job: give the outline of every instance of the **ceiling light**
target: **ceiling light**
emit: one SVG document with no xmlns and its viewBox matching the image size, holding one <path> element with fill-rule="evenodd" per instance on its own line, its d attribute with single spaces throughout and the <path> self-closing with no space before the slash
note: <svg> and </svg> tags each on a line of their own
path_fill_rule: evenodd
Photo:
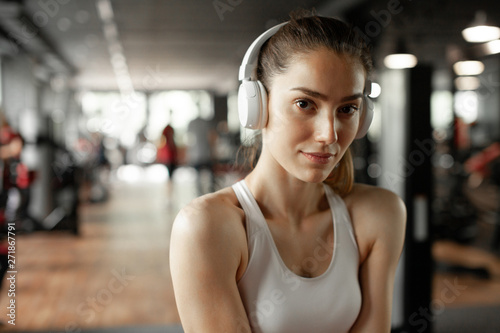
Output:
<svg viewBox="0 0 500 333">
<path fill-rule="evenodd" d="M 484 44 L 483 47 L 485 48 L 485 52 L 489 55 L 496 54 L 500 53 L 500 40 L 494 40 Z"/>
<path fill-rule="evenodd" d="M 103 27 L 105 36 L 108 41 L 112 41 L 116 40 L 118 36 L 118 32 L 116 24 L 113 22 L 108 22 L 110 23 L 106 23 Z"/>
<path fill-rule="evenodd" d="M 397 42 L 396 48 L 396 52 L 385 57 L 384 59 L 384 63 L 387 68 L 394 69 L 399 69 L 412 68 L 417 65 L 418 61 L 416 56 L 408 52 L 404 40 L 400 38 Z"/>
<path fill-rule="evenodd" d="M 381 87 L 378 83 L 374 82 L 372 82 L 371 87 L 371 93 L 369 95 L 370 98 L 376 98 L 380 96 L 381 92 Z"/>
<path fill-rule="evenodd" d="M 500 38 L 500 27 L 481 25 L 480 26 L 470 27 L 463 30 L 462 34 L 465 40 L 472 43 L 479 43 L 486 42 Z"/>
<path fill-rule="evenodd" d="M 392 54 L 385 57 L 384 62 L 385 66 L 388 68 L 393 69 L 397 69 L 412 68 L 416 66 L 418 62 L 417 57 L 412 54 L 404 53 L 401 53 L 397 54 Z"/>
<path fill-rule="evenodd" d="M 462 119 L 465 123 L 470 124 L 474 123 L 478 119 L 478 114 L 479 108 L 478 110 L 479 99 L 477 93 L 472 91 L 459 91 L 455 93 L 454 106 L 455 114 Z"/>
<path fill-rule="evenodd" d="M 500 28 L 491 24 L 487 22 L 486 17 L 486 13 L 482 11 L 477 11 L 475 18 L 471 25 L 463 30 L 462 33 L 463 38 L 468 42 L 475 43 L 481 43 L 491 41 L 500 38 Z"/>
<path fill-rule="evenodd" d="M 98 11 L 98 13 L 100 17 L 103 22 L 111 21 L 112 20 L 114 16 L 113 11 L 111 4 L 109 0 L 98 0 L 96 4 Z"/>
<path fill-rule="evenodd" d="M 480 82 L 479 78 L 472 76 L 462 76 L 457 78 L 456 78 L 454 82 L 457 90 L 461 91 L 465 91 L 476 90 L 480 87 Z"/>
<path fill-rule="evenodd" d="M 111 55 L 111 62 L 114 68 L 126 67 L 126 61 L 125 57 L 122 53 L 118 53 L 118 52 Z"/>
<path fill-rule="evenodd" d="M 456 62 L 453 66 L 454 72 L 455 70 L 456 75 L 461 76 L 479 75 L 480 74 L 484 71 L 484 64 L 480 61 L 475 61 L 469 60 L 471 61 L 462 61 Z"/>
<path fill-rule="evenodd" d="M 112 40 L 110 41 L 109 42 L 108 49 L 110 54 L 119 53 L 123 53 L 123 48 L 121 44 L 118 40 Z"/>
</svg>

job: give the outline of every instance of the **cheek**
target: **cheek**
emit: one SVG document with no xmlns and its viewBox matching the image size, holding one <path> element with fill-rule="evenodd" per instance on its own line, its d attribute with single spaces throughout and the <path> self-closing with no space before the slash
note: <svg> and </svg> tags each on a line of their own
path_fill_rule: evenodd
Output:
<svg viewBox="0 0 500 333">
<path fill-rule="evenodd" d="M 359 116 L 355 116 L 355 118 L 349 119 L 338 119 L 337 122 L 338 126 L 337 130 L 339 142 L 343 144 L 348 144 L 352 143 L 358 131 L 359 127 Z"/>
<path fill-rule="evenodd" d="M 279 140 L 289 135 L 298 125 L 290 120 L 290 117 L 285 116 L 291 111 L 285 106 L 278 103 L 270 103 L 270 105 L 267 125 L 264 130 L 270 142 L 275 140 Z"/>
<path fill-rule="evenodd" d="M 280 102 L 278 98 L 273 98 L 271 97 L 269 105 L 268 114 L 269 119 L 268 120 L 268 125 L 278 128 L 287 122 L 287 117 L 284 117 L 291 111 L 287 108 L 289 107 L 283 103 Z"/>
<path fill-rule="evenodd" d="M 343 143 L 348 144 L 352 143 L 357 133 L 359 126 L 358 127 L 358 122 L 354 122 L 348 126 L 346 126 L 339 137 L 339 141 Z"/>
<path fill-rule="evenodd" d="M 343 132 L 339 134 L 338 141 L 338 147 L 341 149 L 342 155 L 342 157 L 349 147 L 353 142 L 357 133 L 358 127 L 352 126 L 347 128 L 343 131 Z"/>
</svg>

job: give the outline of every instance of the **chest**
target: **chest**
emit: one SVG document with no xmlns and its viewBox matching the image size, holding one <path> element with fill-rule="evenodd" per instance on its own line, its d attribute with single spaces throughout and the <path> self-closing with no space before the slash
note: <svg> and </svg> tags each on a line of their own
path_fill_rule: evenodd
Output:
<svg viewBox="0 0 500 333">
<path fill-rule="evenodd" d="M 310 278 L 322 275 L 329 267 L 334 253 L 335 243 L 335 230 L 332 214 L 328 211 L 314 217 L 314 220 L 304 221 L 300 229 L 287 227 L 285 223 L 269 220 L 266 221 L 268 225 L 274 244 L 281 259 L 287 268 L 294 273 L 299 276 Z"/>
<path fill-rule="evenodd" d="M 331 217 L 323 224 L 322 220 L 316 221 L 318 228 L 304 229 L 298 234 L 269 221 L 255 229 L 251 229 L 248 246 L 250 258 L 245 274 L 237 284 L 252 328 L 252 332 L 258 333 L 279 332 L 293 333 L 314 332 L 318 333 L 347 332 L 357 317 L 361 306 L 361 293 L 358 280 L 358 254 L 356 245 L 345 223 L 340 220 L 334 222 Z"/>
</svg>

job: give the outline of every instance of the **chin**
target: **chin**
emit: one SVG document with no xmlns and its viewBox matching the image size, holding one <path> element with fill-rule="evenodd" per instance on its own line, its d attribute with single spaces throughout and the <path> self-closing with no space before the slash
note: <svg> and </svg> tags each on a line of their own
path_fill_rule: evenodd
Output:
<svg viewBox="0 0 500 333">
<path fill-rule="evenodd" d="M 315 173 L 308 174 L 304 174 L 297 177 L 299 179 L 307 183 L 322 183 L 328 176 L 321 172 L 313 172 Z"/>
</svg>

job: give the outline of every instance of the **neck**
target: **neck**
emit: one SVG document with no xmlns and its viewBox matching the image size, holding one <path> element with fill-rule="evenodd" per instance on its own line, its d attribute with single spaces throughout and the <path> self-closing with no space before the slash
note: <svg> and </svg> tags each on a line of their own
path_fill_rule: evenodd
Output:
<svg viewBox="0 0 500 333">
<path fill-rule="evenodd" d="M 301 180 L 288 173 L 284 168 L 271 157 L 263 152 L 255 168 L 245 179 L 247 184 L 259 205 L 266 219 L 272 219 L 288 221 L 289 223 L 297 225 L 306 217 L 311 215 L 321 210 L 324 204 L 324 189 L 322 183 L 309 183 Z"/>
</svg>

